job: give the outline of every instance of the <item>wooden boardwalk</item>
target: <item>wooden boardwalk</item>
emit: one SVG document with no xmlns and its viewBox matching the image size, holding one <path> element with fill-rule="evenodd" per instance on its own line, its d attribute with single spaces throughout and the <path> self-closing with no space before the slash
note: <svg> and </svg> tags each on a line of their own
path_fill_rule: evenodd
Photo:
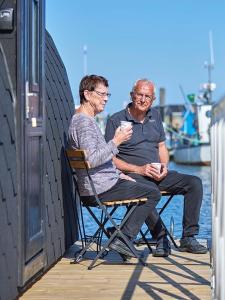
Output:
<svg viewBox="0 0 225 300">
<path fill-rule="evenodd" d="M 197 255 L 179 252 L 173 249 L 172 255 L 167 258 L 156 258 L 151 255 L 146 247 L 138 247 L 138 249 L 143 250 L 144 258 L 149 264 L 148 268 L 137 264 L 137 259 L 133 259 L 128 263 L 122 263 L 119 256 L 111 251 L 105 259 L 97 261 L 96 267 L 91 270 L 87 270 L 92 253 L 90 252 L 86 254 L 87 260 L 83 260 L 80 264 L 70 264 L 72 253 L 76 250 L 78 246 L 74 245 L 68 254 L 63 258 L 26 292 L 20 298 L 20 300 L 61 300 L 65 299 L 70 300 L 83 300 L 87 299 L 96 300 L 126 300 L 130 299 L 134 300 L 157 299 L 189 299 L 196 300 L 211 299 L 210 278 L 210 267 L 209 254 Z"/>
</svg>

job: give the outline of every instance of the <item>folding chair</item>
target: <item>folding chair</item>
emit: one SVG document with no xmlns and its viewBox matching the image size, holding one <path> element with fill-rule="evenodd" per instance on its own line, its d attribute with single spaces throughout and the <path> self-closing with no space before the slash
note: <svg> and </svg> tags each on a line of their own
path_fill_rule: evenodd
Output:
<svg viewBox="0 0 225 300">
<path fill-rule="evenodd" d="M 161 208 L 158 208 L 159 217 L 163 213 L 166 208 L 171 201 L 174 196 L 177 195 L 166 191 L 161 191 L 161 193 L 162 197 L 167 196 L 168 196 L 168 198 Z M 143 233 L 143 232 L 141 233 L 142 237 L 142 238 L 139 239 L 135 241 L 135 243 L 137 246 L 145 244 L 147 240 L 150 245 L 152 244 L 156 244 L 156 241 L 154 240 L 150 240 L 146 238 L 146 236 L 149 232 L 149 229 L 148 229 Z M 173 236 L 172 232 L 169 231 L 166 226 L 162 219 L 161 218 L 162 224 L 165 230 L 171 241 L 175 247 L 175 248 L 179 248 L 173 237 Z M 144 235 L 145 239 L 143 239 L 143 235 Z"/>
<path fill-rule="evenodd" d="M 80 197 L 81 204 L 86 207 L 89 213 L 98 226 L 98 228 L 94 234 L 84 241 L 84 245 L 82 242 L 82 249 L 78 256 L 75 257 L 74 262 L 75 263 L 79 262 L 87 251 L 91 247 L 94 242 L 99 244 L 99 237 L 103 232 L 108 239 L 104 245 L 100 245 L 99 251 L 97 251 L 97 254 L 94 259 L 91 263 L 88 268 L 90 270 L 92 269 L 95 263 L 104 253 L 113 239 L 118 236 L 122 239 L 142 265 L 146 266 L 147 265 L 142 259 L 135 248 L 132 242 L 122 233 L 121 229 L 126 221 L 133 212 L 138 205 L 143 203 L 147 201 L 147 198 L 131 199 L 123 199 L 116 201 L 107 201 L 103 203 L 99 200 L 94 184 L 89 172 L 91 168 L 86 155 L 85 150 L 70 150 L 66 150 L 66 156 L 73 176 L 73 180 L 76 188 L 79 194 L 79 190 L 77 186 L 76 176 L 76 170 L 83 169 L 86 173 L 88 177 L 94 196 L 89 198 L 95 201 L 90 201 L 90 204 L 86 201 L 81 200 L 87 197 Z M 122 206 L 129 207 L 120 225 L 116 224 L 113 217 L 114 213 L 118 210 L 117 209 Z M 105 226 L 108 221 L 115 227 L 115 231 L 110 235 L 106 230 Z M 93 207 L 100 209 L 101 213 L 101 218 L 97 217 L 93 211 Z M 79 230 L 81 233 L 81 227 L 79 224 Z M 145 237 L 143 234 L 143 240 Z"/>
</svg>

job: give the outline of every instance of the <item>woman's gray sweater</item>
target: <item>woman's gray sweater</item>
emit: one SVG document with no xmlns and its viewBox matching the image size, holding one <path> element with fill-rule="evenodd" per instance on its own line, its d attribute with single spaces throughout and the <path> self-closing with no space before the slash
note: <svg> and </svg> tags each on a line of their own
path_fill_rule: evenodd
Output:
<svg viewBox="0 0 225 300">
<path fill-rule="evenodd" d="M 98 194 L 102 193 L 110 189 L 116 183 L 119 178 L 119 172 L 116 168 L 111 158 L 118 153 L 118 149 L 112 140 L 106 143 L 105 139 L 98 126 L 94 118 L 87 115 L 83 113 L 75 113 L 71 120 L 68 133 L 68 138 L 69 144 L 71 148 L 76 149 L 86 150 L 88 160 L 91 166 L 90 173 L 91 177 L 93 180 L 97 193 Z M 92 190 L 85 170 L 77 170 L 79 191 L 82 196 L 94 195 Z"/>
</svg>

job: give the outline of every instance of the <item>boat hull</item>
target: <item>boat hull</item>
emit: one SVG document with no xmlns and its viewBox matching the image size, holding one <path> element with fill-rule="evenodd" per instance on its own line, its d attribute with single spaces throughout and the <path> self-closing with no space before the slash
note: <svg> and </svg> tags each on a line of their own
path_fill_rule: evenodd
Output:
<svg viewBox="0 0 225 300">
<path fill-rule="evenodd" d="M 174 157 L 173 157 L 175 162 L 180 164 L 199 165 L 209 165 L 211 164 L 210 145 L 211 144 L 205 144 L 196 146 L 183 147 L 175 148 L 174 151 Z"/>
</svg>

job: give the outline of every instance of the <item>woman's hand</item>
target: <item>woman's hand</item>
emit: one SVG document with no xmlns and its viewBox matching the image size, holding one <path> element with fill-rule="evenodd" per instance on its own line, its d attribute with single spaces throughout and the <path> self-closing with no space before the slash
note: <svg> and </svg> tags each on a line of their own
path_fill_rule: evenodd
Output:
<svg viewBox="0 0 225 300">
<path fill-rule="evenodd" d="M 129 176 L 123 173 L 120 173 L 120 178 L 123 179 L 136 182 L 136 180 Z"/>
<path fill-rule="evenodd" d="M 115 132 L 114 139 L 113 137 L 113 142 L 118 146 L 122 143 L 130 139 L 132 135 L 133 132 L 132 127 L 128 127 L 123 129 L 122 131 L 121 128 L 122 127 L 118 127 Z"/>
</svg>

